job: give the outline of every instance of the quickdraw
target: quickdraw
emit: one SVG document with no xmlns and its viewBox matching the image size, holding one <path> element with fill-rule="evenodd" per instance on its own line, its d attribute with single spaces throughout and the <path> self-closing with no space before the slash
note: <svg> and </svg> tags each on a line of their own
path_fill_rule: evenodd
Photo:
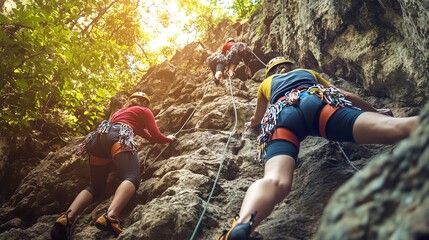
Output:
<svg viewBox="0 0 429 240">
<path fill-rule="evenodd" d="M 260 163 L 264 162 L 266 154 L 266 148 L 276 127 L 278 114 L 280 113 L 285 106 L 291 106 L 299 104 L 299 97 L 301 92 L 297 88 L 285 93 L 284 97 L 280 98 L 276 103 L 269 106 L 267 111 L 262 120 L 260 126 L 261 130 L 261 134 L 257 137 L 258 146 L 257 151 L 258 149 L 257 159 Z"/>
<path fill-rule="evenodd" d="M 298 105 L 300 99 L 300 95 L 303 91 L 298 88 L 285 93 L 285 95 L 278 100 L 275 104 L 270 105 L 260 124 L 261 132 L 257 139 L 258 144 L 257 153 L 257 161 L 263 164 L 265 162 L 266 152 L 266 148 L 276 128 L 278 115 L 284 107 L 290 106 L 294 106 Z M 343 107 L 345 106 L 357 109 L 360 109 L 353 106 L 351 102 L 345 99 L 345 95 L 341 93 L 338 89 L 334 87 L 330 87 L 326 88 L 322 85 L 318 84 L 309 87 L 304 90 L 310 94 L 314 94 L 320 98 L 328 104 L 335 107 Z"/>
<path fill-rule="evenodd" d="M 92 141 L 94 140 L 98 133 L 99 134 L 105 134 L 109 132 L 112 126 L 118 125 L 120 126 L 119 137 L 118 142 L 121 144 L 122 148 L 127 148 L 132 149 L 133 153 L 137 151 L 137 147 L 135 142 L 134 141 L 134 133 L 132 128 L 128 124 L 120 123 L 111 123 L 107 120 L 103 120 L 97 128 L 97 130 L 90 132 L 82 143 L 79 144 L 79 150 L 77 150 L 76 155 L 83 156 L 87 155 L 87 148 Z"/>
</svg>

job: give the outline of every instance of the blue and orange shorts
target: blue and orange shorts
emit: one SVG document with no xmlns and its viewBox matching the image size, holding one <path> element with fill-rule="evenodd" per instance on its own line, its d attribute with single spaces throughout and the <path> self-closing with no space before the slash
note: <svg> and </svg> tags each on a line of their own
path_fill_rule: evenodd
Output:
<svg viewBox="0 0 429 240">
<path fill-rule="evenodd" d="M 287 155 L 293 157 L 296 161 L 299 151 L 299 143 L 304 140 L 307 136 L 321 136 L 332 141 L 351 142 L 355 142 L 353 135 L 353 127 L 356 120 L 363 112 L 357 109 L 345 106 L 343 107 L 335 108 L 322 101 L 320 97 L 303 91 L 300 96 L 300 100 L 297 106 L 285 106 L 278 115 L 276 129 L 273 136 L 275 136 L 277 131 L 281 131 L 290 136 L 287 137 L 273 137 L 268 143 L 266 151 L 266 157 L 267 161 L 271 158 L 278 155 Z"/>
</svg>

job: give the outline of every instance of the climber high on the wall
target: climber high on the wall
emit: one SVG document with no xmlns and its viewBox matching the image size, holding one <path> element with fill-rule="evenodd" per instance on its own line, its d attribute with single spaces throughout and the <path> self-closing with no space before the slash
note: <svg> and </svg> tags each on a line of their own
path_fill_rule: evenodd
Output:
<svg viewBox="0 0 429 240">
<path fill-rule="evenodd" d="M 253 183 L 246 192 L 239 214 L 234 219 L 230 229 L 224 231 L 218 240 L 247 239 L 252 231 L 272 212 L 276 204 L 282 201 L 291 191 L 292 181 L 301 142 L 308 136 L 320 136 L 332 141 L 353 142 L 363 144 L 393 144 L 409 136 L 419 123 L 419 116 L 396 118 L 379 113 L 371 106 L 356 95 L 335 87 L 316 72 L 309 69 L 293 69 L 293 62 L 283 57 L 277 57 L 270 61 L 266 69 L 266 79 L 259 85 L 256 108 L 253 116 L 246 125 L 247 128 L 262 128 L 262 132 L 258 138 L 258 156 L 264 165 L 264 177 Z M 269 102 L 271 106 L 267 109 Z"/>
<path fill-rule="evenodd" d="M 216 85 L 218 85 L 220 81 L 224 79 L 224 74 L 225 66 L 226 62 L 225 57 L 222 53 L 212 53 L 205 61 L 206 63 L 209 67 L 213 74 Z"/>
<path fill-rule="evenodd" d="M 226 39 L 226 43 L 223 45 L 221 53 L 225 55 L 226 57 L 226 62 L 228 69 L 228 75 L 232 77 L 235 76 L 235 70 L 240 61 L 240 60 L 244 62 L 245 66 L 245 72 L 248 78 L 252 76 L 251 68 L 250 70 L 249 64 L 251 60 L 252 56 L 252 51 L 245 43 L 241 42 L 236 42 L 234 38 L 230 37 Z"/>
<path fill-rule="evenodd" d="M 71 226 L 86 207 L 102 196 L 105 190 L 107 178 L 113 165 L 122 179 L 122 183 L 118 187 L 109 208 L 97 219 L 95 224 L 97 228 L 113 233 L 116 236 L 123 231 L 119 218 L 122 211 L 129 201 L 133 196 L 138 188 L 140 183 L 140 165 L 137 156 L 137 148 L 133 138 L 135 134 L 147 139 L 152 142 L 157 143 L 169 143 L 175 141 L 175 136 L 171 135 L 167 136 L 163 135 L 159 130 L 152 112 L 148 107 L 150 103 L 149 97 L 144 92 L 135 92 L 130 97 L 123 108 L 114 113 L 109 121 L 105 120 L 99 125 L 96 131 L 91 132 L 81 144 L 77 154 L 89 156 L 90 183 L 88 187 L 80 192 L 69 207 L 67 211 L 58 218 L 51 229 L 51 239 L 67 239 L 70 233 Z"/>
</svg>

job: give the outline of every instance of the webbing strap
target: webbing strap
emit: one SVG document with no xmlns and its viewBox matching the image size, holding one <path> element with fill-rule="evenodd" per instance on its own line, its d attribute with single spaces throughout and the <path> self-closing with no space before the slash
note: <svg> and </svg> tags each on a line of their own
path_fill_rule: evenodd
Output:
<svg viewBox="0 0 429 240">
<path fill-rule="evenodd" d="M 89 161 L 90 165 L 98 165 L 96 166 L 106 165 L 110 163 L 111 161 L 111 159 L 109 158 L 103 158 L 95 156 L 90 154 L 89 157 Z"/>
<path fill-rule="evenodd" d="M 276 102 L 277 103 L 286 99 L 288 97 L 285 96 L 283 96 L 279 98 Z"/>
<path fill-rule="evenodd" d="M 132 152 L 132 150 L 130 148 L 126 147 L 122 147 L 122 146 L 119 142 L 115 142 L 111 148 L 111 154 L 112 158 L 104 158 L 95 156 L 90 154 L 89 157 L 89 161 L 90 165 L 96 165 L 98 166 L 105 165 L 109 164 L 116 155 L 122 152 Z"/>
<path fill-rule="evenodd" d="M 310 86 L 313 86 L 310 84 L 302 84 L 297 87 L 293 89 L 296 90 L 300 92 L 301 93 L 307 91 Z M 276 102 L 277 103 L 281 101 L 286 100 L 289 94 L 285 94 L 285 95 L 279 98 Z M 288 92 L 289 93 L 292 91 Z"/>
<path fill-rule="evenodd" d="M 319 131 L 321 136 L 327 139 L 326 132 L 326 126 L 328 121 L 333 114 L 333 113 L 339 109 L 339 107 L 335 107 L 328 104 L 326 104 L 322 109 L 320 114 L 319 121 Z"/>
<path fill-rule="evenodd" d="M 282 139 L 280 140 L 285 140 L 292 143 L 293 144 L 299 149 L 300 145 L 300 141 L 299 140 L 293 132 L 288 129 L 284 128 L 276 128 L 276 129 L 272 135 L 271 140 Z"/>
<path fill-rule="evenodd" d="M 122 147 L 121 143 L 117 142 L 115 142 L 111 148 L 111 155 L 113 159 L 117 154 L 118 154 L 122 152 L 133 151 L 130 148 L 126 147 Z"/>
</svg>

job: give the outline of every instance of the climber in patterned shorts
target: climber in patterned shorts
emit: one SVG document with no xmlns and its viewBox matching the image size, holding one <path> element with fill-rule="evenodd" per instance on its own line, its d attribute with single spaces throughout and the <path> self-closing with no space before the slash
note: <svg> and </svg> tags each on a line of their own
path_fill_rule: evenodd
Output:
<svg viewBox="0 0 429 240">
<path fill-rule="evenodd" d="M 246 128 L 260 128 L 261 133 L 258 139 L 258 158 L 264 166 L 264 177 L 253 183 L 246 192 L 239 214 L 235 217 L 229 230 L 225 230 L 217 240 L 227 240 L 248 239 L 250 234 L 272 211 L 277 203 L 281 202 L 291 191 L 294 170 L 299 151 L 300 143 L 308 136 L 320 136 L 332 141 L 354 142 L 361 144 L 394 144 L 410 135 L 419 123 L 418 116 L 397 118 L 380 113 L 375 109 L 356 95 L 335 87 L 313 70 L 305 69 L 293 69 L 293 62 L 283 57 L 276 57 L 269 62 L 266 69 L 266 78 L 259 87 L 257 97 L 257 104 L 253 117 L 246 124 Z M 266 109 L 270 102 L 270 107 Z"/>
<path fill-rule="evenodd" d="M 150 103 L 149 97 L 143 92 L 136 92 L 130 96 L 130 98 L 124 107 L 113 114 L 110 121 L 105 120 L 99 126 L 96 131 L 91 132 L 87 137 L 80 145 L 78 155 L 89 155 L 90 183 L 88 187 L 80 192 L 69 207 L 67 211 L 58 218 L 51 229 L 51 239 L 66 239 L 69 237 L 71 226 L 84 209 L 96 200 L 103 196 L 108 175 L 113 165 L 122 179 L 122 183 L 118 187 L 109 208 L 96 221 L 96 227 L 102 230 L 108 231 L 117 236 L 124 230 L 120 225 L 119 217 L 121 212 L 138 189 L 140 182 L 140 165 L 136 154 L 137 150 L 136 145 L 133 138 L 135 134 L 147 139 L 152 142 L 157 143 L 169 143 L 175 141 L 175 135 L 164 136 L 158 129 L 153 113 L 148 107 Z"/>
<path fill-rule="evenodd" d="M 240 60 L 244 62 L 245 66 L 245 72 L 248 77 L 252 76 L 251 68 L 250 70 L 249 64 L 251 60 L 252 56 L 252 52 L 251 50 L 245 43 L 241 42 L 236 42 L 234 38 L 230 37 L 226 39 L 226 43 L 223 45 L 221 53 L 225 55 L 226 57 L 226 64 L 228 68 L 228 75 L 232 77 L 236 76 L 235 75 L 235 70 L 238 65 L 240 61 Z"/>
<path fill-rule="evenodd" d="M 224 79 L 225 61 L 225 56 L 221 53 L 214 53 L 208 57 L 207 58 L 205 62 L 209 67 L 213 74 L 216 85 L 218 85 L 220 81 Z"/>
</svg>

